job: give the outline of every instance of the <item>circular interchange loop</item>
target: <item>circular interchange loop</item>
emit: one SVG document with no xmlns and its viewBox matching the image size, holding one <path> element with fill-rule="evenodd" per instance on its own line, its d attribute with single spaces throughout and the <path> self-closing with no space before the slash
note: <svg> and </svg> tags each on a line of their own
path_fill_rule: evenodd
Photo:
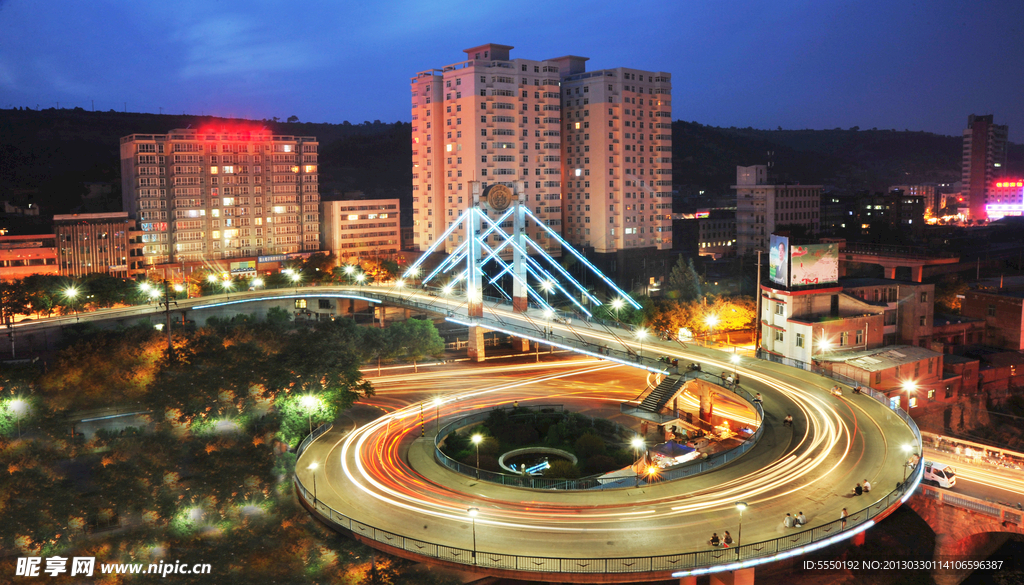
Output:
<svg viewBox="0 0 1024 585">
<path fill-rule="evenodd" d="M 692 574 L 769 561 L 826 545 L 866 528 L 892 511 L 920 479 L 920 465 L 903 481 L 903 445 L 921 441 L 913 421 L 866 395 L 853 400 L 828 394 L 833 381 L 806 372 L 761 362 L 763 369 L 741 368 L 746 385 L 765 396 L 765 438 L 738 462 L 701 476 L 629 490 L 599 490 L 565 493 L 535 492 L 483 483 L 450 472 L 433 462 L 431 438 L 420 438 L 420 412 L 433 414 L 435 405 L 404 407 L 359 428 L 342 438 L 326 436 L 311 444 L 317 453 L 304 452 L 295 478 L 307 502 L 313 500 L 303 462 L 308 458 L 326 463 L 316 509 L 328 520 L 375 546 L 402 555 L 476 566 L 487 572 L 512 576 L 576 573 L 619 573 L 623 581 Z M 542 375 L 523 382 L 496 385 L 447 396 L 439 407 L 443 418 L 457 418 L 467 411 L 515 400 L 525 405 L 549 396 L 565 375 Z M 706 543 L 712 527 L 737 528 L 736 501 L 749 506 L 743 516 L 742 539 L 729 549 L 714 549 Z M 559 397 L 589 409 L 618 403 L 601 392 L 576 392 Z M 847 491 L 865 475 L 877 487 L 867 499 L 848 501 Z M 782 529 L 784 515 L 809 510 L 807 527 Z M 571 374 L 586 375 L 622 367 L 597 364 Z M 794 414 L 797 425 L 783 428 L 781 413 Z M 716 361 L 692 354 L 689 358 L 716 366 Z M 470 550 L 470 526 L 476 535 L 476 550 Z M 466 512 L 471 507 L 480 510 L 472 521 Z M 853 508 L 843 522 L 839 509 Z M 901 485 L 891 492 L 882 487 Z"/>
</svg>

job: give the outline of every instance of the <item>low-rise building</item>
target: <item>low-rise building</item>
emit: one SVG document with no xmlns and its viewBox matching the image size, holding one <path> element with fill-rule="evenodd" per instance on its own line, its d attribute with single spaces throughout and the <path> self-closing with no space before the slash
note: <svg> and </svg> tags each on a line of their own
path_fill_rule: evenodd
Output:
<svg viewBox="0 0 1024 585">
<path fill-rule="evenodd" d="M 0 236 L 0 280 L 8 281 L 20 279 L 35 274 L 58 274 L 58 268 L 55 235 L 51 234 L 41 235 L 6 235 Z"/>
<path fill-rule="evenodd" d="M 399 222 L 399 199 L 356 199 L 337 201 L 322 201 L 321 206 L 323 249 L 334 253 L 342 262 L 357 261 L 361 259 L 377 259 L 389 257 L 398 253 L 402 246 Z"/>
<path fill-rule="evenodd" d="M 985 321 L 985 344 L 1004 349 L 1016 351 L 1024 350 L 1024 291 L 972 290 L 966 292 L 961 304 L 963 316 Z"/>
<path fill-rule="evenodd" d="M 927 348 L 931 346 L 934 308 L 934 285 L 879 278 L 841 278 L 839 282 L 845 293 L 872 304 L 885 308 L 885 332 L 884 345 L 893 345 L 897 344 L 914 345 Z"/>
<path fill-rule="evenodd" d="M 127 278 L 131 270 L 130 264 L 133 247 L 137 248 L 140 257 L 143 244 L 132 245 L 135 228 L 135 220 L 129 219 L 127 212 L 54 215 L 54 226 L 57 244 L 57 261 L 62 275 L 73 277 L 79 277 L 93 273 L 103 273 L 122 278 Z"/>
<path fill-rule="evenodd" d="M 944 399 L 946 393 L 943 362 L 943 354 L 921 347 L 899 345 L 861 351 L 821 355 L 816 361 L 828 372 L 841 375 L 886 394 L 892 407 L 898 406 L 912 413 L 914 409 L 936 400 Z"/>
<path fill-rule="evenodd" d="M 984 342 L 985 324 L 983 320 L 971 318 L 961 315 L 935 314 L 933 318 L 933 324 L 931 349 L 946 354 L 960 353 L 964 347 Z"/>
</svg>

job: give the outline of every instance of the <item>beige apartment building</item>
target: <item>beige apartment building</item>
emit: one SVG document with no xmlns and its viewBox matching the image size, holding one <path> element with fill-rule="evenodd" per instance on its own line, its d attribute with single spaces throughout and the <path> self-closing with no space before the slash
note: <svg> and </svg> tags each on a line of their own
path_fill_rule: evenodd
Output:
<svg viewBox="0 0 1024 585">
<path fill-rule="evenodd" d="M 317 142 L 314 137 L 277 136 L 264 129 L 221 129 L 220 128 L 178 129 L 162 135 L 132 134 L 121 139 L 123 208 L 141 231 L 143 265 L 192 262 L 315 251 L 320 248 Z"/>
<path fill-rule="evenodd" d="M 323 219 L 322 242 L 323 250 L 333 252 L 343 263 L 361 259 L 377 259 L 395 254 L 401 250 L 399 199 L 364 199 L 360 200 L 326 201 L 321 202 L 321 215 Z"/>
<path fill-rule="evenodd" d="M 574 246 L 593 249 L 598 254 L 638 248 L 671 249 L 671 86 L 669 73 L 622 68 L 585 72 L 586 57 L 569 56 L 539 61 L 510 58 L 511 46 L 490 44 L 465 50 L 468 60 L 436 70 L 423 71 L 412 79 L 414 247 L 425 251 L 472 200 L 469 182 L 478 181 L 482 187 L 499 182 L 513 188 L 513 181 L 523 181 L 529 209 Z M 554 255 L 561 253 L 558 244 L 534 224 L 526 232 Z M 463 232 L 453 233 L 445 247 L 450 253 L 464 238 Z"/>
<path fill-rule="evenodd" d="M 138 236 L 135 221 L 128 218 L 127 212 L 55 215 L 53 219 L 56 238 L 57 261 L 61 275 L 79 277 L 94 273 L 103 273 L 122 278 L 128 278 L 132 272 L 131 263 L 139 259 L 135 255 L 139 246 L 132 241 Z"/>
<path fill-rule="evenodd" d="M 577 248 L 592 248 L 598 254 L 638 248 L 670 249 L 672 245 L 671 199 L 672 195 L 671 136 L 671 79 L 668 73 L 619 68 L 585 72 L 586 57 L 567 56 L 552 60 L 559 64 L 562 82 L 564 129 L 562 144 L 564 192 L 565 196 L 563 237 Z"/>
<path fill-rule="evenodd" d="M 412 78 L 413 210 L 414 246 L 420 251 L 428 249 L 473 201 L 471 182 L 480 182 L 481 188 L 498 183 L 515 189 L 515 181 L 524 181 L 526 200 L 531 210 L 550 227 L 560 232 L 562 219 L 561 188 L 560 93 L 558 63 L 548 60 L 509 59 L 510 46 L 490 44 L 465 50 L 468 59 L 445 67 L 421 72 Z M 529 225 L 526 234 L 550 253 L 559 254 L 560 246 L 536 225 Z M 451 234 L 443 250 L 450 253 L 466 238 L 464 231 L 460 229 Z"/>
<path fill-rule="evenodd" d="M 805 227 L 809 233 L 817 233 L 819 229 L 820 200 L 822 185 L 773 184 L 769 177 L 768 165 L 755 165 L 746 167 L 737 166 L 737 183 L 731 187 L 737 192 L 736 228 L 737 232 L 737 254 L 742 255 L 766 249 L 771 234 L 781 227 L 799 225 Z"/>
</svg>

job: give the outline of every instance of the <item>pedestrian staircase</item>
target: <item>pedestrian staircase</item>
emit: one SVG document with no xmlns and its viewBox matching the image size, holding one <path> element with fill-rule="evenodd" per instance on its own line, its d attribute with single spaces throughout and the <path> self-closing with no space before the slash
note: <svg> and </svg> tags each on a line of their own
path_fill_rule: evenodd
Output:
<svg viewBox="0 0 1024 585">
<path fill-rule="evenodd" d="M 659 413 L 666 404 L 678 391 L 684 382 L 683 376 L 666 376 L 643 400 L 638 406 L 638 410 L 655 413 Z"/>
</svg>

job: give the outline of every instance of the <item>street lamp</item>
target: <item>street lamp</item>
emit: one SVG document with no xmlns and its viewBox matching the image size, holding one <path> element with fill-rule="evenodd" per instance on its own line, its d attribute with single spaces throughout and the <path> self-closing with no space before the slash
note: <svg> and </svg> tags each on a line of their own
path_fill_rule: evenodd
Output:
<svg viewBox="0 0 1024 585">
<path fill-rule="evenodd" d="M 740 361 L 740 356 L 735 353 L 735 347 L 734 352 L 730 359 L 733 365 L 734 375 L 734 382 L 737 378 L 737 372 L 738 364 Z"/>
<path fill-rule="evenodd" d="M 366 278 L 366 274 L 362 272 L 361 272 L 355 276 L 356 281 L 357 281 L 361 286 Z"/>
<path fill-rule="evenodd" d="M 471 507 L 467 509 L 467 514 L 471 517 L 472 525 L 473 541 L 472 556 L 474 564 L 476 564 L 476 542 L 475 523 L 475 519 L 479 511 L 479 509 L 475 507 Z"/>
<path fill-rule="evenodd" d="M 79 318 L 77 310 L 76 298 L 79 294 L 79 290 L 74 287 L 68 287 L 64 292 L 65 297 L 69 299 L 76 317 L 76 322 L 78 322 Z"/>
<path fill-rule="evenodd" d="M 907 380 L 902 383 L 902 388 L 907 394 L 907 413 L 911 407 L 910 403 L 911 399 L 911 393 L 916 391 L 917 385 L 915 381 L 911 380 Z"/>
<path fill-rule="evenodd" d="M 540 286 L 545 293 L 545 304 L 550 306 L 549 299 L 549 292 L 553 287 L 553 283 L 549 280 L 545 280 L 547 281 L 542 282 Z"/>
<path fill-rule="evenodd" d="M 719 322 L 719 320 L 717 316 L 713 314 L 707 316 L 706 321 L 708 328 L 709 334 Z M 708 337 L 706 333 L 706 342 Z"/>
<path fill-rule="evenodd" d="M 735 505 L 739 513 L 739 526 L 737 535 L 736 546 L 738 549 L 741 545 L 742 525 L 742 513 L 749 505 L 745 502 L 736 502 Z"/>
<path fill-rule="evenodd" d="M 251 281 L 251 285 L 255 288 L 263 287 L 265 283 L 263 279 L 258 277 L 256 278 L 255 278 Z"/>
<path fill-rule="evenodd" d="M 646 329 L 641 328 L 634 334 L 640 342 L 639 352 L 638 357 L 641 362 L 643 358 L 642 351 L 643 353 L 643 340 L 647 337 L 648 333 Z"/>
<path fill-rule="evenodd" d="M 635 487 L 639 486 L 640 465 L 639 462 L 639 450 L 641 447 L 645 447 L 645 440 L 638 435 L 631 440 L 631 444 L 634 449 L 635 460 L 636 462 L 635 483 Z"/>
<path fill-rule="evenodd" d="M 317 497 L 316 482 L 316 471 L 318 467 L 318 462 L 314 461 L 307 467 L 312 473 L 313 482 L 314 500 L 314 508 L 316 508 Z"/>
<path fill-rule="evenodd" d="M 612 301 L 611 305 L 615 311 L 615 316 L 617 323 L 619 319 L 619 310 L 624 306 L 624 302 L 621 298 L 617 298 Z"/>
<path fill-rule="evenodd" d="M 483 436 L 480 434 L 474 434 L 471 438 L 472 443 L 476 446 L 476 477 L 478 480 L 480 475 L 479 462 L 479 446 L 483 439 Z"/>
<path fill-rule="evenodd" d="M 305 395 L 300 400 L 300 405 L 307 410 L 307 413 L 309 421 L 309 428 L 311 434 L 312 432 L 311 419 L 312 411 L 318 407 L 319 403 L 319 399 L 312 395 Z"/>
<path fill-rule="evenodd" d="M 233 285 L 232 281 L 226 279 L 221 281 L 221 285 L 227 295 L 228 300 L 230 297 L 230 291 Z"/>
<path fill-rule="evenodd" d="M 290 273 L 290 275 L 291 280 L 295 283 L 296 289 L 296 293 L 298 293 L 298 288 L 299 282 L 301 279 L 301 274 L 297 272 L 294 271 Z"/>
<path fill-rule="evenodd" d="M 24 415 L 24 414 L 27 409 L 27 402 L 21 399 L 14 399 L 9 402 L 9 408 L 14 412 L 16 416 L 18 438 L 20 439 L 20 420 Z"/>
</svg>

